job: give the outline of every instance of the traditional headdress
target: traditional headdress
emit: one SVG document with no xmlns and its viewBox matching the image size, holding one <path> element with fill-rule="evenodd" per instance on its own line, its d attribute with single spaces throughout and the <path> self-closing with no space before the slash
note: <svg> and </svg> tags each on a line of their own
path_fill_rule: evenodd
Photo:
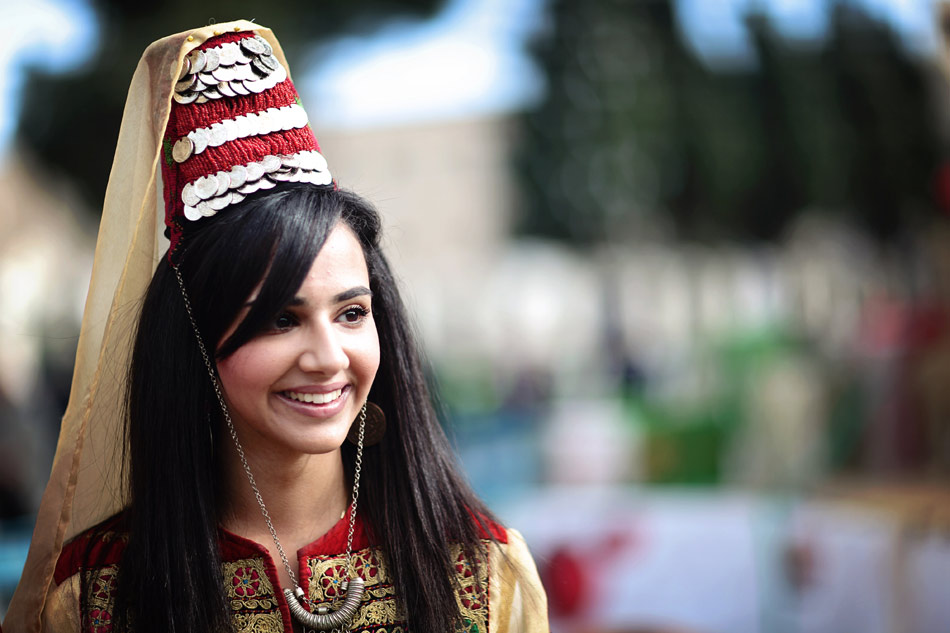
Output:
<svg viewBox="0 0 950 633">
<path fill-rule="evenodd" d="M 307 182 L 317 185 L 331 185 L 331 177 L 287 71 L 265 39 L 251 32 L 237 31 L 215 37 L 199 46 L 185 57 L 178 75 L 163 143 L 162 169 L 167 226 L 171 243 L 169 255 L 173 263 L 182 236 L 189 224 L 213 215 L 243 200 L 247 194 L 274 187 L 277 182 Z"/>
<path fill-rule="evenodd" d="M 185 246 L 190 227 L 236 203 L 253 191 L 269 188 L 282 181 L 330 185 L 332 180 L 289 76 L 283 53 L 270 30 L 245 20 L 209 26 L 169 36 L 150 45 L 137 66 L 128 95 L 102 215 L 92 277 L 84 313 L 68 407 L 63 419 L 49 483 L 43 496 L 26 565 L 4 622 L 5 629 L 19 633 L 37 633 L 57 558 L 65 540 L 117 512 L 125 502 L 121 471 L 122 405 L 133 331 L 146 288 L 167 245 L 172 264 Z M 164 217 L 168 242 L 163 239 L 159 217 Z"/>
</svg>

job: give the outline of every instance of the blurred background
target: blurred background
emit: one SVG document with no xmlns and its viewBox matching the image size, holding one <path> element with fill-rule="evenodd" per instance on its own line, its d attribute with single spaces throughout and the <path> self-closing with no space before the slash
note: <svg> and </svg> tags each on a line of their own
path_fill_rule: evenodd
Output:
<svg viewBox="0 0 950 633">
<path fill-rule="evenodd" d="M 0 615 L 18 580 L 65 406 L 101 204 L 129 81 L 140 54 L 151 40 L 195 26 L 244 17 L 273 28 L 285 49 L 305 106 L 338 182 L 375 201 L 387 222 L 386 248 L 403 285 L 445 405 L 446 425 L 472 484 L 504 520 L 524 532 L 546 584 L 554 633 L 947 632 L 950 626 L 950 295 L 950 98 L 939 4 L 931 0 L 413 0 L 127 3 L 116 0 L 0 0 L 0 453 Z"/>
</svg>

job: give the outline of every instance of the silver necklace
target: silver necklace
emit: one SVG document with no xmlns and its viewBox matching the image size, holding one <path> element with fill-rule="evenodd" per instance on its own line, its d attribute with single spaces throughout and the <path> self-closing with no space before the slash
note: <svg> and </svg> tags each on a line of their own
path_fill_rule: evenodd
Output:
<svg viewBox="0 0 950 633">
<path fill-rule="evenodd" d="M 187 314 L 197 340 L 200 352 L 212 383 L 215 393 L 230 434 L 250 485 L 277 550 L 295 590 L 286 587 L 283 592 L 292 616 L 298 623 L 307 628 L 320 631 L 342 630 L 350 624 L 358 609 L 365 589 L 365 580 L 356 573 L 352 563 L 352 548 L 358 499 L 367 405 L 364 401 L 359 416 L 359 432 L 354 472 L 354 480 L 349 515 L 347 542 L 346 568 L 349 578 L 340 585 L 345 594 L 343 603 L 336 611 L 324 606 L 318 607 L 306 597 L 304 590 L 299 585 L 295 574 L 283 549 L 249 465 L 233 424 L 211 360 L 199 332 L 181 274 L 177 267 L 173 267 L 181 292 Z M 306 603 L 313 610 L 316 606 L 316 613 L 307 610 L 302 603 Z"/>
</svg>

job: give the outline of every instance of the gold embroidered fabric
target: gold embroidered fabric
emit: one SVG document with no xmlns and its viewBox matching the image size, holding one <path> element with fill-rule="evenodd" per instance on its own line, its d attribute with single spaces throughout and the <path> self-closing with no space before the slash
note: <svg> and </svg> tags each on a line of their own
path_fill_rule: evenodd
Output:
<svg viewBox="0 0 950 633">
<path fill-rule="evenodd" d="M 366 587 L 360 609 L 353 625 L 354 630 L 397 632 L 407 630 L 406 616 L 396 600 L 394 587 L 385 567 L 381 562 L 383 557 L 377 547 L 354 551 L 354 567 L 359 575 L 366 581 Z M 463 619 L 464 633 L 482 633 L 488 630 L 488 576 L 487 561 L 481 561 L 476 575 L 471 561 L 466 558 L 460 547 L 452 546 L 452 555 L 455 560 L 460 587 L 457 599 Z M 310 577 L 308 598 L 318 606 L 335 607 L 334 602 L 343 596 L 340 583 L 347 577 L 345 555 L 335 556 L 316 556 L 309 559 Z"/>
<path fill-rule="evenodd" d="M 268 577 L 262 559 L 244 559 L 233 562 L 227 562 L 223 564 L 223 575 L 228 602 L 232 610 L 237 614 L 260 611 L 278 612 L 278 605 L 273 585 Z"/>
<path fill-rule="evenodd" d="M 86 611 L 83 615 L 83 630 L 92 633 L 111 633 L 112 627 L 111 625 L 116 578 L 118 571 L 118 565 L 109 565 L 98 569 L 83 572 L 86 595 Z"/>
<path fill-rule="evenodd" d="M 487 563 L 480 561 L 478 574 L 458 546 L 453 547 L 460 589 L 458 599 L 463 619 L 460 631 L 466 633 L 547 633 L 546 601 L 533 564 L 524 542 L 516 531 L 508 530 L 508 545 L 489 545 L 490 554 Z M 93 570 L 85 570 L 69 578 L 53 591 L 44 616 L 45 633 L 110 633 L 117 565 L 109 565 Z M 247 558 L 223 563 L 222 578 L 235 629 L 239 633 L 285 633 L 284 627 L 274 583 L 268 575 L 265 558 Z M 405 633 L 409 632 L 405 614 L 398 604 L 392 582 L 378 548 L 366 548 L 354 551 L 354 563 L 358 572 L 366 581 L 366 591 L 352 630 L 369 633 Z M 340 583 L 344 575 L 345 553 L 331 556 L 312 556 L 304 562 L 311 573 L 307 596 L 316 603 L 330 605 L 341 594 Z M 85 591 L 85 613 L 80 613 L 80 595 Z"/>
</svg>

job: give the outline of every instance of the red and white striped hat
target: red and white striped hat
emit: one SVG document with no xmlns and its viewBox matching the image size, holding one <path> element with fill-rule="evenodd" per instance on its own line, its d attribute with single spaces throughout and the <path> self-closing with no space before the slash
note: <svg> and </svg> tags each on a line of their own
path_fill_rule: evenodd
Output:
<svg viewBox="0 0 950 633">
<path fill-rule="evenodd" d="M 166 214 L 165 221 L 170 242 L 169 258 L 173 262 L 183 234 L 190 224 L 223 211 L 253 192 L 272 188 L 281 182 L 306 182 L 322 186 L 333 186 L 333 181 L 292 81 L 270 46 L 263 38 L 250 31 L 226 33 L 209 39 L 186 56 L 174 90 L 172 106 L 163 141 L 162 173 Z"/>
</svg>

